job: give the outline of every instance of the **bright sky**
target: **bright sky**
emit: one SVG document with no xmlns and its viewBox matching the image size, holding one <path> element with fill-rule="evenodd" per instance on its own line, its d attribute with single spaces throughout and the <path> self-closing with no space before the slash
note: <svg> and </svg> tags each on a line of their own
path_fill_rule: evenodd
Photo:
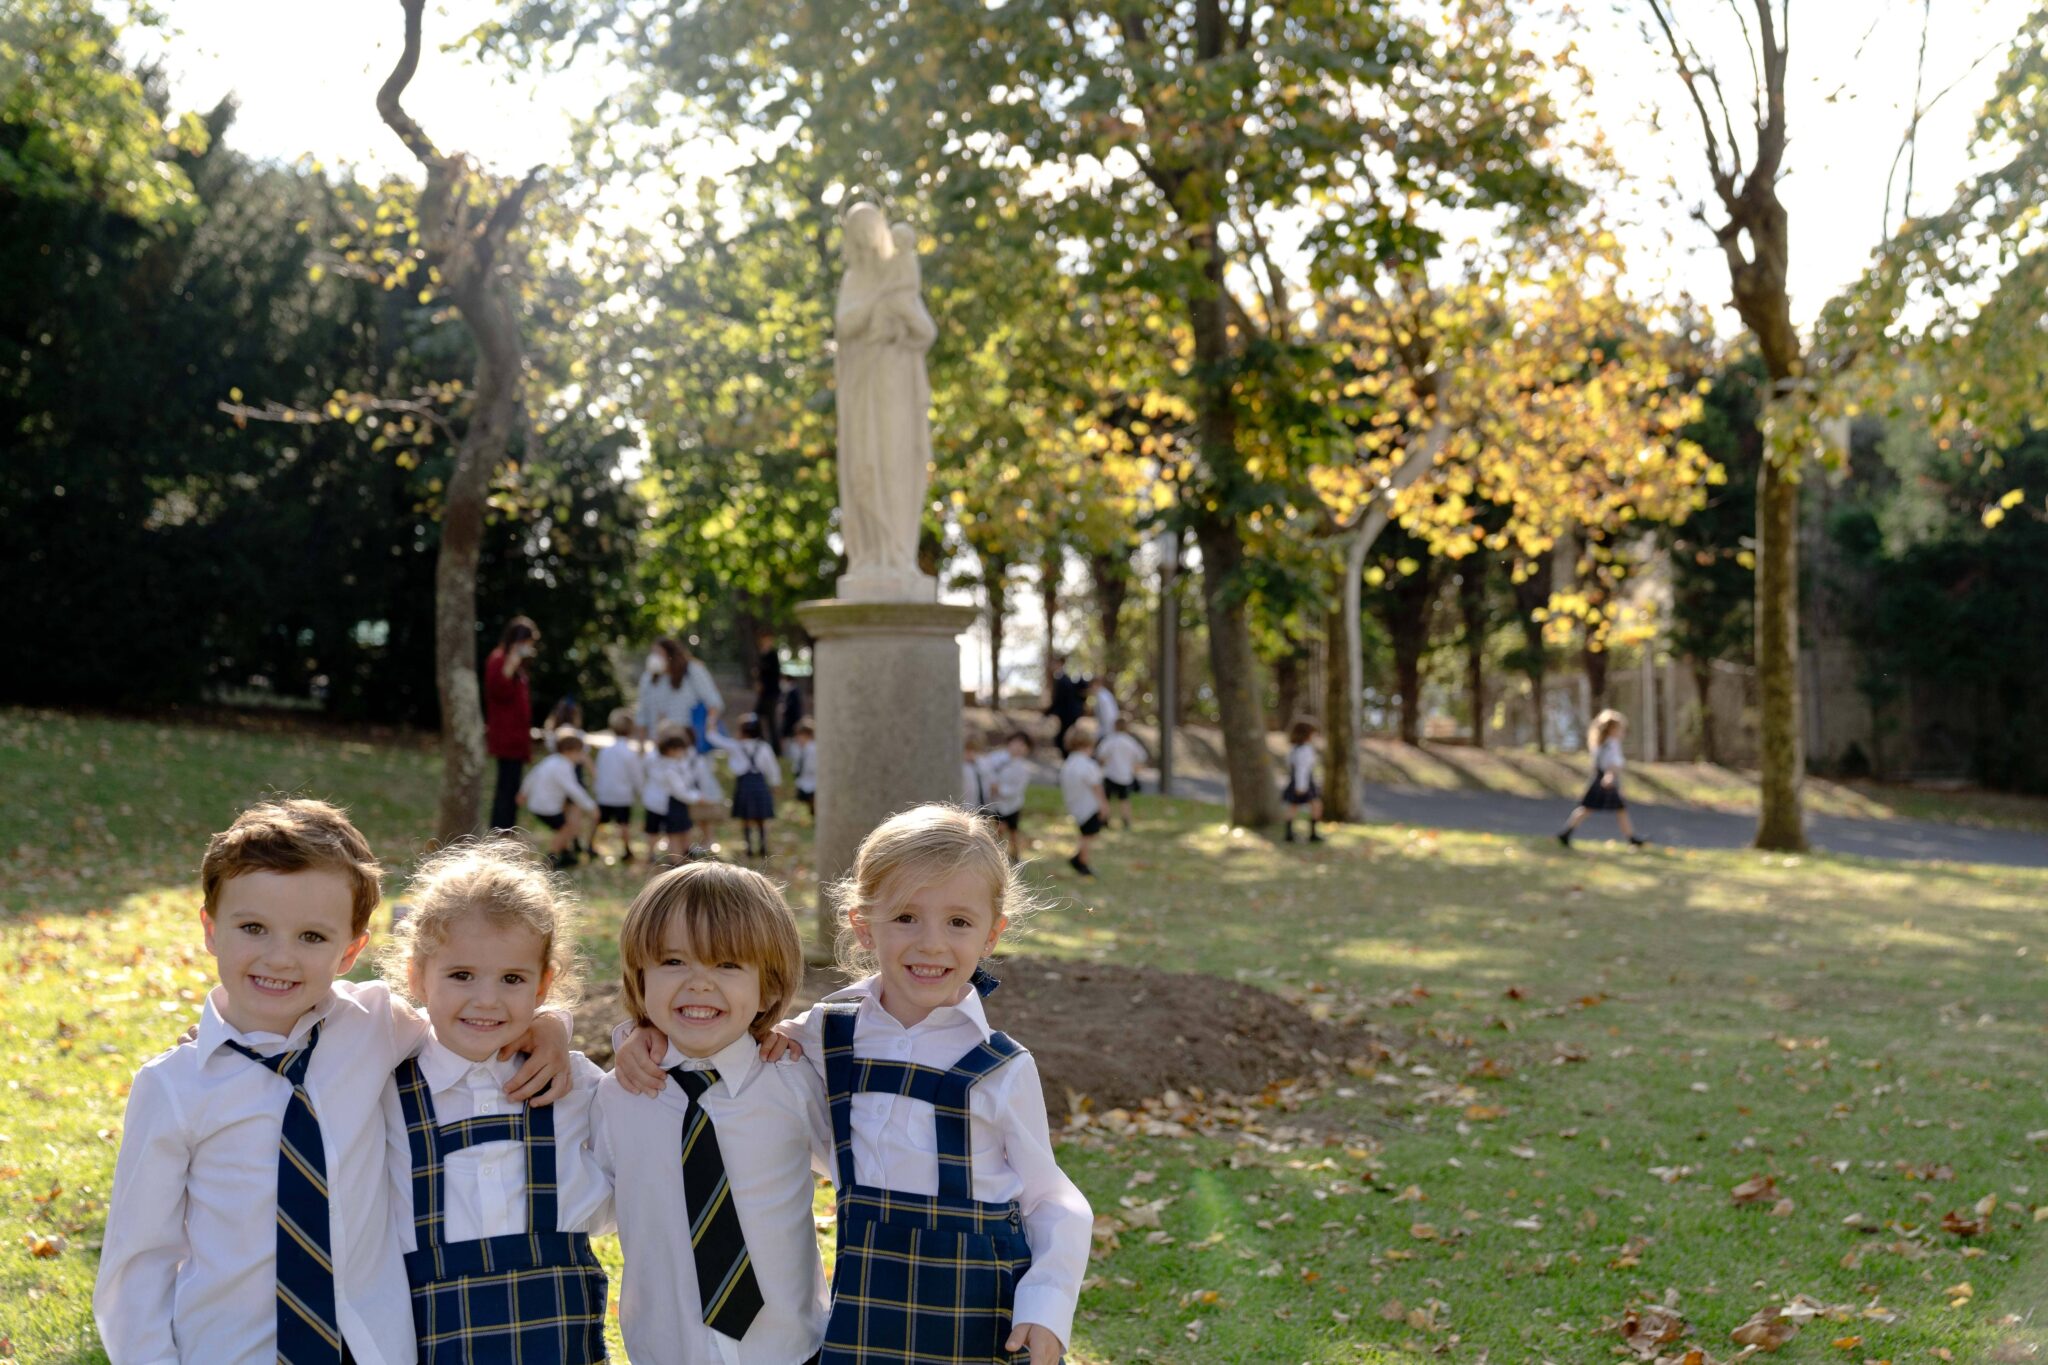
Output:
<svg viewBox="0 0 2048 1365">
<path fill-rule="evenodd" d="M 374 111 L 375 92 L 391 68 L 401 37 L 400 7 L 392 0 L 281 3 L 277 0 L 168 0 L 174 34 L 158 54 L 166 60 L 176 109 L 204 110 L 232 91 L 241 105 L 229 142 L 247 153 L 289 160 L 306 153 L 329 165 L 353 164 L 367 174 L 415 169 Z M 1793 316 L 1803 324 L 1858 274 L 1881 235 L 1887 177 L 1911 111 L 1923 8 L 1912 0 L 1794 0 L 1789 115 L 1792 140 L 1781 190 L 1791 218 Z M 1740 330 L 1727 308 L 1726 264 L 1706 227 L 1661 202 L 1660 181 L 1675 175 L 1684 208 L 1711 198 L 1697 116 L 1667 63 L 1640 35 L 1648 0 L 1613 0 L 1581 16 L 1580 51 L 1597 79 L 1592 105 L 1578 113 L 1605 131 L 1635 189 L 1617 205 L 1634 288 L 1646 296 L 1680 289 L 1720 309 L 1723 336 Z M 571 120 L 603 98 L 607 73 L 594 67 L 528 80 L 441 50 L 492 14 L 491 0 L 445 0 L 428 8 L 424 58 L 406 105 L 442 148 L 466 150 L 501 172 L 565 159 Z M 2002 65 L 2002 54 L 2037 0 L 1921 0 L 1932 5 L 1923 100 L 1955 83 L 1922 123 L 1915 202 L 1923 211 L 1945 202 L 1967 169 L 1968 128 Z M 1730 6 L 1675 0 L 1703 51 L 1719 60 L 1739 132 L 1749 97 L 1749 76 Z M 1028 666 L 1042 622 L 1018 620 L 1016 664 Z M 704 172 L 716 175 L 735 153 L 706 146 Z M 1531 45 L 1548 54 L 1558 46 L 1547 28 Z M 962 672 L 972 685 L 972 660 L 987 651 L 971 646 Z M 1017 593 L 1029 616 L 1035 594 Z"/>
</svg>

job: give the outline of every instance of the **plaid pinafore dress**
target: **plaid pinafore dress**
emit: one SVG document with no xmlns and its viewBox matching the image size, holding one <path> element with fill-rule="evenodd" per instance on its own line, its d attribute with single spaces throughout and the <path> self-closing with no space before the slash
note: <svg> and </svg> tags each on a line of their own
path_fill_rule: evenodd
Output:
<svg viewBox="0 0 2048 1365">
<path fill-rule="evenodd" d="M 516 1360 L 534 1365 L 587 1365 L 607 1359 L 603 1332 L 608 1282 L 585 1234 L 557 1232 L 557 1190 L 553 1110 L 528 1107 L 523 1113 L 480 1117 L 444 1125 L 437 1124 L 430 1092 L 416 1059 L 407 1059 L 395 1073 L 411 1154 L 416 1250 L 405 1257 L 421 1365 L 489 1365 Z M 523 1141 L 527 1152 L 527 1233 L 455 1242 L 443 1241 L 443 1162 L 449 1154 L 475 1144 L 502 1140 Z"/>
<path fill-rule="evenodd" d="M 835 1144 L 838 1239 L 830 1313 L 819 1365 L 928 1365 L 1028 1361 L 1028 1355 L 1005 1352 L 1016 1286 L 1031 1264 L 1018 1203 L 979 1203 L 973 1197 L 968 1093 L 975 1083 L 1025 1050 L 999 1031 L 945 1069 L 854 1056 L 856 1002 L 823 1003 L 826 1083 Z M 883 1092 L 922 1100 L 933 1105 L 940 1189 L 936 1195 L 911 1194 L 856 1184 L 851 1132 L 852 1096 L 861 1092 Z"/>
</svg>

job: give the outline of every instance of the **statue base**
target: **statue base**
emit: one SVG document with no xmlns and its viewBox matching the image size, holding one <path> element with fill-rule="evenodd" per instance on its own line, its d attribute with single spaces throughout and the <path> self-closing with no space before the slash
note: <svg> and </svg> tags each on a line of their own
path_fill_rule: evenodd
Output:
<svg viewBox="0 0 2048 1365">
<path fill-rule="evenodd" d="M 812 601 L 797 607 L 796 616 L 814 641 L 818 782 L 814 860 L 819 886 L 819 945 L 828 956 L 836 934 L 836 917 L 825 888 L 849 872 L 862 839 L 891 815 L 922 802 L 960 799 L 963 717 L 958 638 L 978 616 L 976 607 L 911 601 L 832 600 Z"/>
<path fill-rule="evenodd" d="M 836 602 L 937 604 L 937 580 L 913 567 L 894 568 L 866 566 L 851 571 L 837 579 L 835 584 Z"/>
</svg>

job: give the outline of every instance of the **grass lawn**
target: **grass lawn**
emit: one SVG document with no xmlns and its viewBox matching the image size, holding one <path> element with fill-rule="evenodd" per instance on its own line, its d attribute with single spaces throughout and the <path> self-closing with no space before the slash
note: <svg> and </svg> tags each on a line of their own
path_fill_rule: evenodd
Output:
<svg viewBox="0 0 2048 1365">
<path fill-rule="evenodd" d="M 1139 1115 L 1100 1115 L 1068 1137 L 1062 1156 L 1106 1219 L 1072 1354 L 1080 1362 L 1608 1361 L 1623 1341 L 1604 1325 L 1635 1305 L 1671 1301 L 1713 1359 L 1736 1353 L 1728 1333 L 1759 1309 L 1805 1295 L 1848 1316 L 1812 1321 L 1775 1358 L 1793 1361 L 2022 1361 L 2048 1346 L 2034 1320 L 2048 1295 L 2035 1208 L 2048 1206 L 2038 912 L 2048 873 L 1590 845 L 1577 854 L 1509 839 L 1384 827 L 1336 830 L 1325 847 L 1287 847 L 1220 826 L 1212 808 L 1141 801 L 1139 830 L 1104 840 L 1097 883 L 1040 873 L 1054 901 L 1025 948 L 1238 977 L 1375 1032 L 1393 1052 L 1247 1110 L 1183 1102 Z M 305 791 L 345 802 L 394 868 L 410 859 L 433 807 L 432 757 L 399 747 L 0 711 L 0 744 L 13 779 L 0 814 L 0 952 L 12 984 L 0 1026 L 0 1361 L 98 1361 L 88 1302 L 128 1076 L 193 1018 L 211 975 L 195 929 L 196 867 L 205 836 L 263 790 Z M 599 970 L 634 877 L 608 870 L 584 875 Z M 1982 1232 L 1965 1238 L 1941 1225 L 1995 1196 Z M 1730 1190 L 1761 1175 L 1774 1185 L 1741 1208 Z M 1037 791 L 1040 830 L 1056 826 Z"/>
</svg>

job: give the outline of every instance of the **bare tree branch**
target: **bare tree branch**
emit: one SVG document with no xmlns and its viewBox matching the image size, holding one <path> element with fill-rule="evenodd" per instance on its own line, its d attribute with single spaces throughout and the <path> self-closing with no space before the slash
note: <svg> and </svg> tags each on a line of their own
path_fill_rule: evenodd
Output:
<svg viewBox="0 0 2048 1365">
<path fill-rule="evenodd" d="M 403 49 L 394 68 L 378 92 L 376 103 L 380 116 L 418 160 L 430 168 L 440 155 L 430 138 L 402 107 L 401 98 L 417 70 L 421 47 L 422 14 L 425 0 L 400 0 L 405 16 Z"/>
</svg>

